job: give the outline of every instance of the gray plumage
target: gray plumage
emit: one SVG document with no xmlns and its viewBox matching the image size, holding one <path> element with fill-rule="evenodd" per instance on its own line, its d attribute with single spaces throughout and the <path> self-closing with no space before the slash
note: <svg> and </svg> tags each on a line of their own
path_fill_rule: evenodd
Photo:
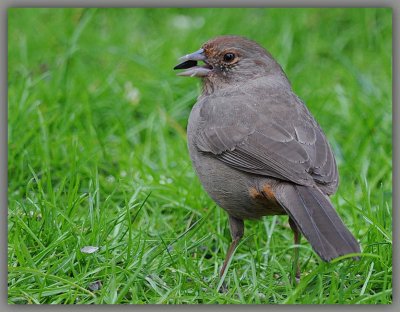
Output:
<svg viewBox="0 0 400 312">
<path fill-rule="evenodd" d="M 338 185 L 338 173 L 335 159 L 330 146 L 322 130 L 302 101 L 294 94 L 287 78 L 280 66 L 267 51 L 251 40 L 235 36 L 222 36 L 209 41 L 198 51 L 182 58 L 184 62 L 178 65 L 178 69 L 186 69 L 181 75 L 201 77 L 203 81 L 203 91 L 191 112 L 188 125 L 188 146 L 193 165 L 205 189 L 216 203 L 229 214 L 232 230 L 232 223 L 236 223 L 237 233 L 231 230 L 234 241 L 243 235 L 243 219 L 256 219 L 266 215 L 288 214 L 294 224 L 307 239 L 320 257 L 327 261 L 342 255 L 360 252 L 358 243 L 337 214 L 330 201 L 328 196 L 336 192 Z M 205 66 L 197 65 L 197 61 L 205 61 Z"/>
</svg>

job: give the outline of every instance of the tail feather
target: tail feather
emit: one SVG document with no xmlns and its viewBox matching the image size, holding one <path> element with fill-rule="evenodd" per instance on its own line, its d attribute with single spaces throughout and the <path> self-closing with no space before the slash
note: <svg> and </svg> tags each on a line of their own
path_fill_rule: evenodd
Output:
<svg viewBox="0 0 400 312">
<path fill-rule="evenodd" d="M 360 253 L 360 248 L 358 242 L 344 224 L 338 215 L 327 197 L 317 188 L 284 183 L 279 186 L 275 195 L 277 200 L 292 219 L 318 255 L 325 261 L 329 261 L 340 256 L 352 253 Z"/>
</svg>

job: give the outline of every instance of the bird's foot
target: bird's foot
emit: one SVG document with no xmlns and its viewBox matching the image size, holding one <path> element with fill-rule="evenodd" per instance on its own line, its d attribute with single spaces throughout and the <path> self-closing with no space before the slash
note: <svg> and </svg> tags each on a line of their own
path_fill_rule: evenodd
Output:
<svg viewBox="0 0 400 312">
<path fill-rule="evenodd" d="M 224 281 L 218 290 L 219 293 L 223 293 L 223 294 L 228 292 L 228 288 L 226 283 L 224 282 L 226 281 Z"/>
<path fill-rule="evenodd" d="M 292 276 L 294 275 L 290 275 L 290 279 L 289 277 L 290 282 L 294 284 L 294 286 L 297 286 L 300 282 L 301 279 L 299 274 L 298 276 L 296 273 L 296 275 Z"/>
</svg>

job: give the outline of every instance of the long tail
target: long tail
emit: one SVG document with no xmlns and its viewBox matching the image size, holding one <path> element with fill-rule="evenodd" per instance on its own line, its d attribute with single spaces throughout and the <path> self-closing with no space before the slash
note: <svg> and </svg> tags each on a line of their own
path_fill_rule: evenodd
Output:
<svg viewBox="0 0 400 312">
<path fill-rule="evenodd" d="M 309 242 L 317 254 L 325 261 L 329 261 L 340 256 L 352 253 L 360 253 L 360 248 L 358 242 L 344 224 L 338 215 L 327 197 L 318 188 L 295 185 L 286 183 L 282 183 L 276 190 L 275 197 L 295 223 L 299 229 Z"/>
</svg>

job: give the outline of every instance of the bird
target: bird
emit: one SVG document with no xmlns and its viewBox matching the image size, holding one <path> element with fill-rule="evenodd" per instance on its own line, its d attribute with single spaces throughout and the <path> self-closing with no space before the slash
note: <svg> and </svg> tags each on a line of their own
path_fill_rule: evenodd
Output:
<svg viewBox="0 0 400 312">
<path fill-rule="evenodd" d="M 283 69 L 268 51 L 256 42 L 242 36 L 224 35 L 208 40 L 196 51 L 179 58 L 180 63 L 174 67 L 179 76 L 196 77 L 202 79 L 202 91 L 190 113 L 187 128 L 187 143 L 192 164 L 205 190 L 217 205 L 227 212 L 232 240 L 219 274 L 221 280 L 233 253 L 244 235 L 244 220 L 254 220 L 273 215 L 288 215 L 288 222 L 294 234 L 294 277 L 298 283 L 301 277 L 298 248 L 302 235 L 306 238 L 317 255 L 326 262 L 345 255 L 357 259 L 360 252 L 360 244 L 343 222 L 333 206 L 329 197 L 336 192 L 339 184 L 339 176 L 336 161 L 331 147 L 322 129 L 302 100 L 295 94 Z"/>
</svg>

